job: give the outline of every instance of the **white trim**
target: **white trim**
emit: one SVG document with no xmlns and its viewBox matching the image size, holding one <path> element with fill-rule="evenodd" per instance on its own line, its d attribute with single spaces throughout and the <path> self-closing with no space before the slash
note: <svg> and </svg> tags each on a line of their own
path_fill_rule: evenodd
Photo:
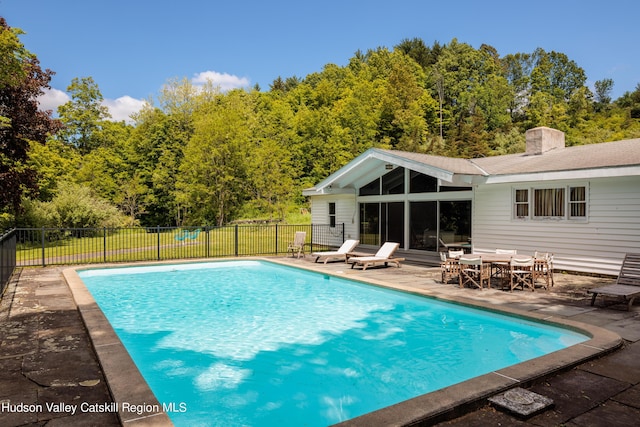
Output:
<svg viewBox="0 0 640 427">
<path fill-rule="evenodd" d="M 486 177 L 479 177 L 475 180 L 477 184 L 522 183 L 529 182 L 535 182 L 557 180 L 568 180 L 583 179 L 630 176 L 640 176 L 640 166 L 621 166 L 618 167 L 591 169 L 572 170 L 552 172 L 544 172 L 525 174 L 501 175 L 494 175 Z"/>
</svg>

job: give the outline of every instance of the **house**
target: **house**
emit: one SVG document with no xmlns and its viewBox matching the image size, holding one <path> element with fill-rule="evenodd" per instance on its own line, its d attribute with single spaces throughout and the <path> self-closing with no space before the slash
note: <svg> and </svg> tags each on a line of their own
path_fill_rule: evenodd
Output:
<svg viewBox="0 0 640 427">
<path fill-rule="evenodd" d="M 437 252 L 448 247 L 462 247 L 474 252 L 494 252 L 496 248 L 517 249 L 519 253 L 553 252 L 555 269 L 616 275 L 626 252 L 640 252 L 640 139 L 567 147 L 562 131 L 541 127 L 526 131 L 526 153 L 471 159 L 463 159 L 371 148 L 302 194 L 310 197 L 312 222 L 344 227 L 344 235 L 335 233 L 337 246 L 343 237 L 359 239 L 363 248 L 376 248 L 385 241 L 399 242 L 404 254 L 436 258 Z"/>
</svg>

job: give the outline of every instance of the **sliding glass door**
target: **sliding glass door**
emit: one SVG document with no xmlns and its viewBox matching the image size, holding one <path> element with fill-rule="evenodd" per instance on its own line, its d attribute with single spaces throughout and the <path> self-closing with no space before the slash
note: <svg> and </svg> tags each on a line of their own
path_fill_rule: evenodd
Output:
<svg viewBox="0 0 640 427">
<path fill-rule="evenodd" d="M 392 202 L 388 203 L 360 203 L 360 244 L 379 246 L 388 241 L 399 243 L 401 248 L 404 247 L 404 202 Z"/>
<path fill-rule="evenodd" d="M 437 251 L 438 246 L 437 227 L 437 201 L 427 201 L 423 202 L 410 202 L 410 249 L 415 249 L 429 251 Z"/>
<path fill-rule="evenodd" d="M 471 201 L 439 201 L 439 226 L 441 242 L 446 244 L 463 245 L 469 244 L 471 237 Z"/>
</svg>

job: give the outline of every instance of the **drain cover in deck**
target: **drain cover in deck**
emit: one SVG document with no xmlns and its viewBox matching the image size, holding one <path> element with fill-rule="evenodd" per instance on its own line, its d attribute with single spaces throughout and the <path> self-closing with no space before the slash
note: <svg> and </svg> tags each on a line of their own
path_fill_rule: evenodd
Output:
<svg viewBox="0 0 640 427">
<path fill-rule="evenodd" d="M 499 408 L 504 409 L 515 414 L 526 418 L 541 412 L 550 407 L 554 404 L 553 400 L 541 395 L 522 388 L 517 387 L 487 399 L 492 403 Z"/>
</svg>

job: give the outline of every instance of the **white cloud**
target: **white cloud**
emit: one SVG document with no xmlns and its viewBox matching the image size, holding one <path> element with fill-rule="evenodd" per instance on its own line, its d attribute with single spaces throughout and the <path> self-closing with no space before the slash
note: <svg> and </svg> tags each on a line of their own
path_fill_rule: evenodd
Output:
<svg viewBox="0 0 640 427">
<path fill-rule="evenodd" d="M 126 95 L 115 99 L 105 99 L 102 104 L 109 109 L 113 121 L 122 121 L 131 122 L 131 115 L 140 111 L 147 101 L 133 98 Z"/>
<path fill-rule="evenodd" d="M 108 108 L 112 121 L 121 121 L 132 122 L 130 116 L 134 113 L 140 111 L 147 101 L 133 98 L 127 95 L 114 99 L 105 99 L 102 104 Z M 65 92 L 54 88 L 44 90 L 44 94 L 37 98 L 41 110 L 53 110 L 53 117 L 57 117 L 57 108 L 62 105 L 72 100 Z"/>
<path fill-rule="evenodd" d="M 226 73 L 219 73 L 215 71 L 203 71 L 205 72 L 196 73 L 192 80 L 193 84 L 203 84 L 209 81 L 215 86 L 218 86 L 222 92 L 238 88 L 248 87 L 250 84 L 250 80 L 245 77 L 240 77 Z"/>
<path fill-rule="evenodd" d="M 70 97 L 63 91 L 53 88 L 49 89 L 45 89 L 44 94 L 38 97 L 39 106 L 41 110 L 53 110 L 54 116 L 57 111 L 57 107 L 69 101 Z"/>
</svg>

